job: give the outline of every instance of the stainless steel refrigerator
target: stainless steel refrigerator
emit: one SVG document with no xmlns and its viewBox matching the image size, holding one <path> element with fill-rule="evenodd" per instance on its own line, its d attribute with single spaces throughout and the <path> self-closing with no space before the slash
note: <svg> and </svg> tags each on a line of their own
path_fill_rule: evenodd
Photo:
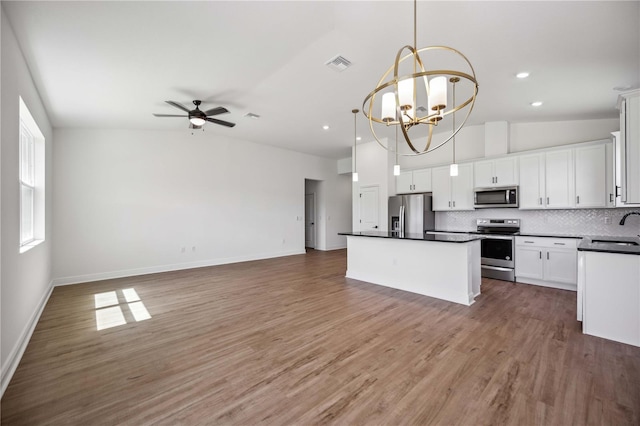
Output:
<svg viewBox="0 0 640 426">
<path fill-rule="evenodd" d="M 389 231 L 394 232 L 412 234 L 423 234 L 428 230 L 434 230 L 435 224 L 435 214 L 432 210 L 432 198 L 430 194 L 411 194 L 407 195 L 400 195 L 389 197 L 388 207 L 389 223 Z"/>
</svg>

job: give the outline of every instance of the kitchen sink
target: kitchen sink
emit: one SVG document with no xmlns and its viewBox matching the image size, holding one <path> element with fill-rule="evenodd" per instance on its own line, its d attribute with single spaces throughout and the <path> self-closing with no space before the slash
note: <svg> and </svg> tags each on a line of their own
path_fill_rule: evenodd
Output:
<svg viewBox="0 0 640 426">
<path fill-rule="evenodd" d="M 607 240 L 592 240 L 591 242 L 594 244 L 610 244 L 622 246 L 636 246 L 640 245 L 638 242 L 632 241 Z"/>
</svg>

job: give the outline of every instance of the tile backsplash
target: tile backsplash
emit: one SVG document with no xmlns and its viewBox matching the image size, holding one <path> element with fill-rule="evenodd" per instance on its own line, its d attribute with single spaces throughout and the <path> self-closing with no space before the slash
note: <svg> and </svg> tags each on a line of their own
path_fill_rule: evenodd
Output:
<svg viewBox="0 0 640 426">
<path fill-rule="evenodd" d="M 622 215 L 632 211 L 640 211 L 640 208 L 602 209 L 545 210 L 523 210 L 507 208 L 499 209 L 485 209 L 470 211 L 436 212 L 435 221 L 436 229 L 440 230 L 469 232 L 476 230 L 476 219 L 484 218 L 499 219 L 510 218 L 521 219 L 521 233 L 586 236 L 594 235 L 609 236 L 625 236 L 634 237 L 640 234 L 640 216 L 633 215 L 628 217 L 624 226 L 619 225 Z"/>
</svg>

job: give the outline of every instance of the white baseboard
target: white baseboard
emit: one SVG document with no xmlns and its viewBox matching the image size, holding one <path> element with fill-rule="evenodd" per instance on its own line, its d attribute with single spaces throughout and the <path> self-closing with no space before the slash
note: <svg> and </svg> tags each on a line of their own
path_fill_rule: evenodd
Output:
<svg viewBox="0 0 640 426">
<path fill-rule="evenodd" d="M 327 247 L 323 250 L 326 251 L 331 251 L 335 250 L 346 249 L 347 247 L 346 242 L 344 245 L 334 246 Z"/>
<path fill-rule="evenodd" d="M 20 337 L 9 354 L 6 363 L 2 366 L 1 381 L 1 386 L 0 397 L 3 395 L 12 377 L 16 370 L 25 351 L 36 326 L 54 288 L 53 281 L 51 281 L 48 287 L 48 291 L 44 294 L 21 333 Z"/>
<path fill-rule="evenodd" d="M 98 273 L 58 278 L 53 280 L 53 286 L 60 286 L 119 278 L 180 270 L 242 262 L 288 256 L 292 255 L 305 254 L 305 249 L 282 252 L 223 258 L 175 264 L 163 265 L 143 268 L 139 268 Z"/>
<path fill-rule="evenodd" d="M 564 283 L 550 282 L 536 279 L 517 277 L 515 279 L 516 283 L 521 283 L 525 284 L 534 285 L 565 290 L 573 291 L 577 291 L 577 284 L 568 284 Z"/>
</svg>

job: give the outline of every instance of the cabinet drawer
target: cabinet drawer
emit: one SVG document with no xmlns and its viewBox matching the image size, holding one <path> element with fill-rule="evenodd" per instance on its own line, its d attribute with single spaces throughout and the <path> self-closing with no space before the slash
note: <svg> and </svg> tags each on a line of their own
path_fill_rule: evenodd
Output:
<svg viewBox="0 0 640 426">
<path fill-rule="evenodd" d="M 524 237 L 520 236 L 516 238 L 516 246 L 529 246 L 546 247 L 557 248 L 576 249 L 577 245 L 578 239 L 570 238 L 563 238 L 541 237 Z"/>
</svg>

